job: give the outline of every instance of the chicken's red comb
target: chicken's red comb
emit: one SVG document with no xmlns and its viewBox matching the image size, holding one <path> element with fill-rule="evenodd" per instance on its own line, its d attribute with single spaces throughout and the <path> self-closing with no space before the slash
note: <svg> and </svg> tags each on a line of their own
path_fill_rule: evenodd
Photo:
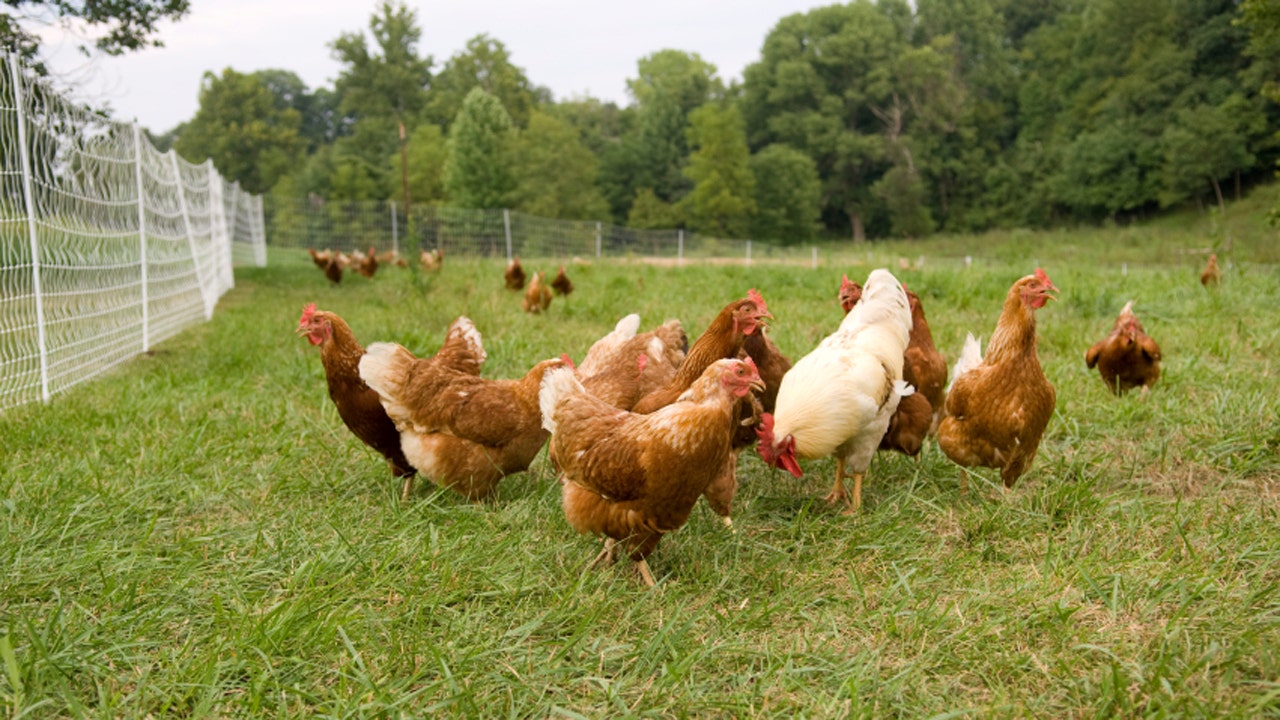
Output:
<svg viewBox="0 0 1280 720">
<path fill-rule="evenodd" d="M 757 305 L 758 308 L 761 313 L 768 313 L 767 305 L 762 295 L 754 287 L 747 292 L 747 298 Z"/>
<path fill-rule="evenodd" d="M 1046 284 L 1052 284 L 1049 278 L 1045 272 L 1042 268 L 1037 268 L 1035 271 L 1035 277 L 1042 282 Z"/>
<path fill-rule="evenodd" d="M 750 370 L 757 375 L 759 374 L 758 369 L 753 359 L 749 356 L 743 360 L 743 361 Z"/>
<path fill-rule="evenodd" d="M 560 359 L 571 369 L 576 370 L 576 366 L 568 354 L 567 353 L 561 355 Z"/>
<path fill-rule="evenodd" d="M 317 310 L 314 302 L 305 306 L 300 319 L 299 326 L 303 326 L 310 322 Z"/>
<path fill-rule="evenodd" d="M 640 353 L 637 357 L 637 365 L 638 373 L 643 373 L 647 366 L 648 360 L 648 356 L 644 353 Z"/>
</svg>

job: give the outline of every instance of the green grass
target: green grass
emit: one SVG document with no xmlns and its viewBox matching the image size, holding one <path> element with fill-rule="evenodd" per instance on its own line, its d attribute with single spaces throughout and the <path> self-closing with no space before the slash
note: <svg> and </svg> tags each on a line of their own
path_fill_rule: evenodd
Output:
<svg viewBox="0 0 1280 720">
<path fill-rule="evenodd" d="M 941 239 L 846 250 L 826 245 L 823 264 L 659 267 L 604 263 L 568 268 L 578 290 L 541 317 L 526 316 L 501 285 L 501 262 L 451 262 L 433 279 L 395 270 L 330 288 L 301 251 L 273 251 L 268 269 L 243 269 L 213 318 L 106 376 L 54 399 L 0 414 L 0 698 L 9 717 L 357 717 L 372 716 L 1055 717 L 1280 716 L 1280 431 L 1275 357 L 1280 353 L 1280 281 L 1273 233 L 1240 211 L 1221 291 L 1208 293 L 1194 280 L 1204 255 L 1179 251 L 1221 245 L 1227 231 L 1207 224 Z M 660 586 L 646 590 L 623 569 L 583 572 L 600 541 L 576 535 L 562 518 L 557 486 L 544 460 L 501 483 L 496 500 L 479 505 L 428 490 L 404 505 L 382 461 L 347 433 L 328 398 L 316 350 L 291 334 L 306 301 L 342 314 L 363 341 L 390 340 L 430 353 L 455 315 L 467 313 L 485 336 L 488 377 L 515 377 L 538 360 L 567 352 L 576 359 L 624 313 L 641 312 L 646 327 L 676 316 L 696 335 L 726 302 L 757 286 L 769 300 L 776 342 L 796 360 L 839 323 L 838 277 L 924 254 L 924 269 L 898 273 L 923 298 L 937 344 L 952 360 L 968 330 L 989 337 L 1008 285 L 1040 261 L 1062 292 L 1040 315 L 1041 359 L 1060 399 L 1035 465 L 1007 496 L 986 475 L 966 497 L 958 494 L 958 471 L 930 445 L 920 463 L 882 454 L 871 467 L 861 518 L 842 518 L 822 504 L 834 463 L 809 462 L 800 481 L 743 455 L 733 536 L 703 506 L 649 558 Z M 1113 398 L 1081 358 L 1128 298 L 1165 351 L 1165 377 L 1149 397 Z"/>
</svg>

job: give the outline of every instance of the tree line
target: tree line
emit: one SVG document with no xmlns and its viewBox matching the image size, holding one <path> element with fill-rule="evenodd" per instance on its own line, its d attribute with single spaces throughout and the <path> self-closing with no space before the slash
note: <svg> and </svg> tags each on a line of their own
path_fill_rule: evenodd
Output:
<svg viewBox="0 0 1280 720">
<path fill-rule="evenodd" d="M 1220 206 L 1247 184 L 1271 177 L 1280 151 L 1276 81 L 1280 74 L 1280 22 L 1270 0 L 915 0 L 857 0 L 779 19 L 740 82 L 727 83 L 695 52 L 665 49 L 638 59 L 626 107 L 588 97 L 556 99 L 515 64 L 501 40 L 480 34 L 441 65 L 422 51 L 417 13 L 397 0 L 383 0 L 364 31 L 344 33 L 329 45 L 342 70 L 331 87 L 309 88 L 289 70 L 205 73 L 196 116 L 156 139 L 197 162 L 207 157 L 248 190 L 279 196 L 513 209 L 553 218 L 608 221 L 640 228 L 684 227 L 710 235 L 790 243 L 822 237 L 924 237 L 932 233 L 1122 221 L 1182 205 Z"/>
</svg>

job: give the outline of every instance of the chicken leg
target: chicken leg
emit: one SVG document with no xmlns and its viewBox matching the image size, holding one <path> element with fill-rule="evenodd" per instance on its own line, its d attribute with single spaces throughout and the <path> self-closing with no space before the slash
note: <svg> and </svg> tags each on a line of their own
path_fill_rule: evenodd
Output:
<svg viewBox="0 0 1280 720">
<path fill-rule="evenodd" d="M 842 513 L 844 515 L 854 515 L 861 511 L 861 495 L 862 483 L 865 473 L 853 473 L 853 489 L 850 500 L 847 507 Z"/>
<path fill-rule="evenodd" d="M 589 565 L 587 569 L 592 570 L 602 566 L 608 566 L 613 564 L 616 560 L 615 549 L 616 551 L 616 542 L 611 538 L 606 538 L 603 549 Z"/>
<path fill-rule="evenodd" d="M 406 475 L 404 481 L 402 488 L 401 501 L 403 503 L 409 501 L 412 493 L 414 482 L 414 475 Z"/>
<path fill-rule="evenodd" d="M 644 558 L 634 562 L 634 566 L 640 577 L 647 587 L 652 587 L 656 586 L 656 582 Z"/>
<path fill-rule="evenodd" d="M 837 464 L 833 489 L 828 495 L 823 498 L 828 505 L 832 505 L 842 500 L 848 505 L 848 495 L 844 487 L 843 481 L 844 473 L 844 460 L 837 457 Z"/>
</svg>

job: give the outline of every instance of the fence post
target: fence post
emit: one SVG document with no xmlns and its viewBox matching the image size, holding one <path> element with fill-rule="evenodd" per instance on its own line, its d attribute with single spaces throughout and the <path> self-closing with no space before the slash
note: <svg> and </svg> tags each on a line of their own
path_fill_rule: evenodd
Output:
<svg viewBox="0 0 1280 720">
<path fill-rule="evenodd" d="M 683 228 L 678 229 L 678 230 L 678 250 L 677 254 L 678 266 L 683 264 L 684 234 Z"/>
<path fill-rule="evenodd" d="M 751 265 L 751 254 L 752 242 L 749 238 L 746 242 L 746 264 Z"/>
<path fill-rule="evenodd" d="M 232 203 L 230 212 L 227 213 L 228 217 L 227 237 L 229 243 L 233 243 L 235 239 L 235 235 L 238 228 L 238 207 L 239 197 L 241 193 L 239 182 L 235 181 L 232 185 Z"/>
<path fill-rule="evenodd" d="M 254 234 L 255 262 L 258 267 L 266 267 L 267 261 L 264 212 L 263 207 L 263 198 L 261 194 L 256 196 L 256 218 L 257 222 L 255 236 Z"/>
<path fill-rule="evenodd" d="M 596 223 L 596 257 L 600 259 L 602 248 L 602 223 L 598 221 Z"/>
<path fill-rule="evenodd" d="M 818 265 L 818 250 L 817 246 L 812 246 L 812 261 L 811 265 L 812 269 L 817 269 Z"/>
<path fill-rule="evenodd" d="M 139 124 L 135 121 L 133 125 L 133 131 L 135 147 L 135 161 L 136 183 L 138 199 L 138 216 L 140 247 L 141 288 L 142 320 L 142 352 L 149 352 L 149 321 L 148 268 L 145 203 L 141 147 L 141 132 Z"/>
<path fill-rule="evenodd" d="M 24 198 L 31 256 L 33 290 L 36 308 L 37 338 L 40 372 L 41 400 L 46 403 L 50 400 L 46 327 L 44 315 L 38 233 L 36 227 L 31 165 L 26 134 L 26 119 L 22 80 L 16 57 L 8 52 L 7 57 L 14 89 L 17 115 L 16 119 Z"/>
<path fill-rule="evenodd" d="M 396 205 L 394 200 L 390 200 L 389 204 L 391 219 L 391 225 L 393 250 L 398 256 L 398 230 L 396 210 Z"/>
<path fill-rule="evenodd" d="M 509 210 L 507 209 L 503 209 L 504 227 L 505 231 L 506 249 L 507 259 L 509 263 L 513 257 L 512 246 L 512 238 L 511 234 Z"/>
<path fill-rule="evenodd" d="M 214 290 L 207 284 L 198 253 L 192 230 L 184 183 L 181 176 L 177 155 L 174 150 L 170 149 L 169 154 L 177 188 L 180 210 L 186 233 L 190 252 L 205 309 L 206 321 L 212 317 L 213 304 L 211 300 Z"/>
</svg>

